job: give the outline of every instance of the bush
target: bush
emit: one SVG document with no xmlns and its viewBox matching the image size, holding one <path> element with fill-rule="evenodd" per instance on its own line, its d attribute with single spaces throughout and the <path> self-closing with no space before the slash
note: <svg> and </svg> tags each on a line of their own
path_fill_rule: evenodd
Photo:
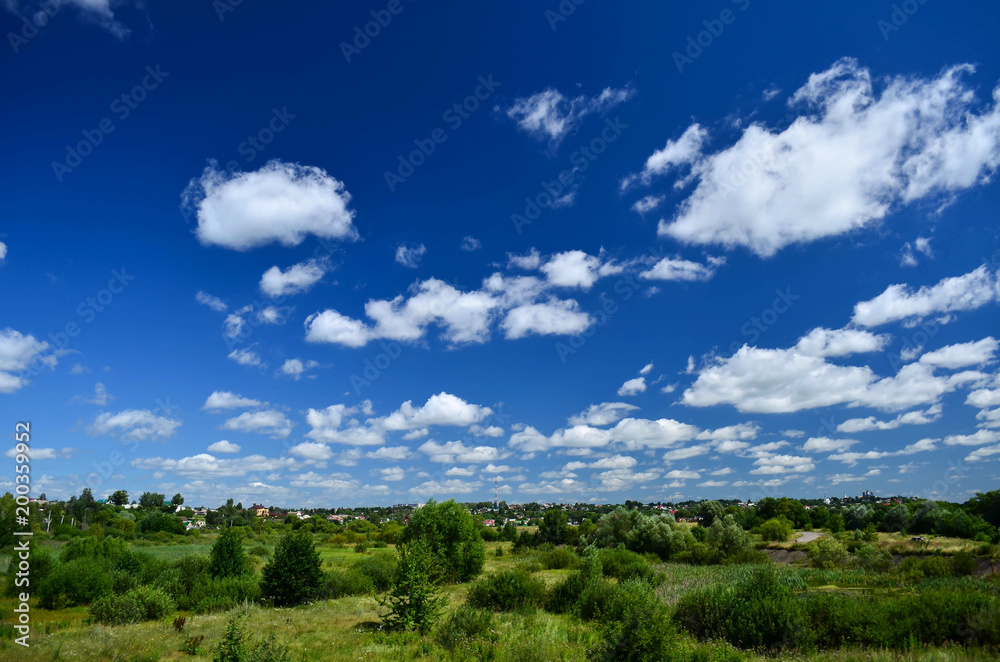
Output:
<svg viewBox="0 0 1000 662">
<path fill-rule="evenodd" d="M 176 606 L 172 598 L 165 592 L 160 589 L 144 586 L 127 592 L 123 594 L 109 594 L 101 597 L 92 604 L 90 610 L 91 619 L 95 622 L 114 625 L 119 624 L 125 624 L 159 619 L 176 611 Z"/>
<path fill-rule="evenodd" d="M 256 577 L 251 574 L 238 577 L 229 577 L 221 579 L 211 579 L 198 586 L 183 602 L 192 605 L 191 609 L 197 613 L 210 613 L 230 610 L 246 602 L 257 602 L 261 596 L 260 587 Z"/>
<path fill-rule="evenodd" d="M 253 640 L 245 633 L 239 616 L 234 616 L 228 623 L 226 632 L 213 657 L 213 662 L 292 662 L 292 657 L 288 649 L 276 643 L 274 635 L 260 640 Z"/>
<path fill-rule="evenodd" d="M 433 557 L 441 580 L 452 582 L 462 582 L 470 580 L 481 572 L 485 561 L 485 547 L 474 519 L 468 511 L 452 500 L 440 504 L 432 500 L 412 514 L 402 536 L 403 543 L 423 543 Z"/>
<path fill-rule="evenodd" d="M 801 604 L 795 600 L 789 588 L 780 582 L 776 571 L 770 567 L 753 571 L 745 578 L 730 585 L 722 584 L 692 592 L 682 597 L 678 602 L 674 618 L 679 625 L 700 639 L 724 639 L 735 646 L 746 649 L 765 650 L 784 646 L 793 642 L 803 623 Z"/>
<path fill-rule="evenodd" d="M 375 592 L 375 585 L 370 577 L 355 569 L 351 568 L 346 570 L 335 570 L 325 573 L 318 595 L 321 599 L 335 599 L 358 595 L 367 595 Z"/>
<path fill-rule="evenodd" d="M 671 621 L 667 610 L 645 582 L 626 582 L 615 590 L 603 620 L 604 624 L 604 640 L 591 655 L 591 659 L 603 662 L 647 661 L 652 662 L 674 658 L 672 646 L 676 638 L 676 628 Z"/>
<path fill-rule="evenodd" d="M 294 606 L 314 598 L 319 588 L 322 577 L 320 558 L 310 534 L 301 530 L 291 532 L 282 537 L 276 545 L 273 559 L 264 567 L 262 580 L 260 584 L 262 596 L 277 606 Z"/>
<path fill-rule="evenodd" d="M 869 544 L 862 544 L 856 549 L 853 561 L 854 565 L 865 570 L 884 573 L 890 571 L 893 565 L 892 560 L 892 556 L 887 551 L 879 549 Z"/>
<path fill-rule="evenodd" d="M 548 610 L 557 613 L 579 612 L 579 603 L 581 596 L 587 587 L 598 581 L 603 581 L 601 561 L 598 554 L 592 553 L 584 558 L 580 569 L 572 573 L 561 582 L 555 585 L 551 592 L 546 606 Z"/>
<path fill-rule="evenodd" d="M 469 605 L 476 608 L 498 611 L 516 611 L 521 612 L 530 611 L 546 602 L 546 586 L 541 580 L 522 570 L 505 570 L 478 580 L 469 590 L 467 600 Z"/>
<path fill-rule="evenodd" d="M 576 568 L 579 564 L 580 559 L 574 551 L 565 547 L 557 547 L 542 554 L 539 559 L 540 564 L 546 569 L 552 570 L 557 569 Z"/>
<path fill-rule="evenodd" d="M 113 568 L 108 560 L 95 558 L 79 558 L 69 562 L 57 565 L 47 577 L 41 581 L 39 588 L 40 606 L 46 609 L 57 609 L 88 604 L 104 595 L 112 592 L 114 588 Z"/>
<path fill-rule="evenodd" d="M 240 576 L 249 572 L 249 564 L 242 543 L 242 534 L 236 529 L 231 528 L 224 531 L 213 545 L 210 556 L 210 564 L 208 570 L 213 577 L 219 578 Z"/>
<path fill-rule="evenodd" d="M 792 523 L 783 517 L 770 519 L 758 527 L 758 532 L 764 541 L 771 541 L 784 542 L 791 536 L 793 529 Z"/>
<path fill-rule="evenodd" d="M 425 543 L 417 543 L 412 545 L 404 544 L 397 547 L 398 563 L 390 593 L 379 601 L 380 606 L 389 610 L 382 618 L 383 624 L 390 630 L 409 630 L 416 629 L 423 635 L 432 628 L 438 617 L 445 601 L 438 593 L 431 576 L 432 565 L 434 558 Z"/>
<path fill-rule="evenodd" d="M 352 566 L 353 570 L 369 578 L 375 590 L 379 592 L 384 592 L 390 589 L 397 569 L 395 555 L 391 553 L 377 553 L 358 559 Z"/>
<path fill-rule="evenodd" d="M 620 507 L 598 519 L 596 532 L 586 538 L 586 543 L 601 548 L 614 548 L 620 545 L 633 552 L 655 554 L 665 561 L 684 552 L 694 541 L 693 537 L 685 528 L 678 525 L 672 515 L 664 514 L 653 516 L 645 515 L 637 510 Z"/>
<path fill-rule="evenodd" d="M 498 638 L 495 632 L 496 628 L 495 618 L 492 612 L 485 610 L 478 610 L 463 604 L 451 614 L 440 627 L 437 634 L 437 641 L 446 650 L 451 651 L 460 644 L 466 644 L 471 640 L 479 640 L 496 641 Z"/>
<path fill-rule="evenodd" d="M 827 538 L 821 538 L 811 545 L 808 551 L 809 558 L 809 562 L 812 567 L 830 569 L 840 567 L 846 564 L 850 558 L 847 550 L 844 545 L 835 539 Z"/>
<path fill-rule="evenodd" d="M 663 580 L 663 576 L 656 572 L 647 559 L 642 556 L 623 547 L 619 547 L 615 549 L 607 549 L 599 551 L 599 557 L 604 576 L 615 577 L 621 582 L 633 579 L 643 580 L 654 586 L 659 585 Z"/>
</svg>

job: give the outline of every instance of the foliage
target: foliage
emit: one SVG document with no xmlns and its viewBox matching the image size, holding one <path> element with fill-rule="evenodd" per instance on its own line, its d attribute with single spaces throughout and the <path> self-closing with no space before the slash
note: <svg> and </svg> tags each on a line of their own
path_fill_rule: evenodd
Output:
<svg viewBox="0 0 1000 662">
<path fill-rule="evenodd" d="M 560 508 L 548 509 L 539 525 L 537 536 L 537 540 L 539 544 L 550 543 L 556 545 L 566 542 L 569 531 L 568 519 L 566 513 Z"/>
<path fill-rule="evenodd" d="M 274 635 L 260 640 L 255 640 L 245 633 L 241 620 L 239 615 L 232 617 L 228 622 L 226 632 L 213 657 L 213 662 L 291 662 L 292 656 L 287 648 L 276 643 Z"/>
<path fill-rule="evenodd" d="M 758 527 L 758 532 L 764 541 L 774 541 L 783 542 L 787 540 L 792 533 L 793 529 L 792 523 L 782 515 L 778 517 L 770 519 Z"/>
<path fill-rule="evenodd" d="M 90 607 L 91 618 L 96 622 L 108 624 L 123 624 L 160 619 L 176 610 L 176 605 L 173 599 L 163 590 L 146 586 L 141 586 L 121 594 L 107 594 L 96 600 Z"/>
<path fill-rule="evenodd" d="M 496 632 L 497 626 L 495 617 L 491 611 L 475 609 L 466 605 L 462 605 L 451 614 L 439 627 L 436 638 L 439 644 L 448 651 L 452 651 L 460 644 L 467 644 L 471 640 L 482 640 L 493 641 L 497 639 Z"/>
<path fill-rule="evenodd" d="M 293 606 L 307 601 L 315 597 L 320 585 L 322 575 L 320 558 L 310 534 L 300 530 L 290 532 L 283 536 L 276 545 L 273 559 L 264 567 L 261 583 L 262 596 L 277 606 Z"/>
<path fill-rule="evenodd" d="M 813 543 L 808 550 L 809 560 L 811 566 L 819 568 L 833 568 L 845 565 L 849 559 L 849 554 L 843 544 L 836 540 L 831 538 L 821 538 Z"/>
<path fill-rule="evenodd" d="M 427 633 L 434 625 L 445 602 L 444 598 L 440 597 L 431 576 L 433 557 L 431 551 L 424 542 L 411 543 L 397 546 L 398 563 L 393 583 L 389 594 L 379 600 L 379 605 L 389 610 L 382 617 L 383 624 L 390 630 L 416 630 L 423 634 Z"/>
<path fill-rule="evenodd" d="M 139 505 L 143 508 L 158 509 L 163 507 L 165 502 L 165 497 L 163 494 L 146 492 L 140 496 Z"/>
<path fill-rule="evenodd" d="M 477 526 L 468 511 L 453 500 L 439 503 L 432 500 L 413 513 L 402 537 L 404 544 L 423 542 L 435 561 L 436 569 L 442 580 L 452 582 L 468 581 L 481 573 L 485 560 L 485 548 Z"/>
<path fill-rule="evenodd" d="M 355 561 L 352 566 L 353 570 L 369 578 L 375 591 L 384 592 L 391 588 L 397 568 L 396 556 L 391 553 L 381 552 L 369 555 Z"/>
<path fill-rule="evenodd" d="M 678 601 L 674 618 L 679 625 L 700 639 L 723 639 L 741 648 L 766 650 L 788 646 L 802 625 L 802 609 L 787 586 L 779 581 L 777 572 L 771 567 L 754 570 L 745 578 L 732 584 L 721 584 L 689 593 Z"/>
<path fill-rule="evenodd" d="M 535 608 L 541 606 L 546 602 L 547 594 L 544 582 L 521 569 L 515 569 L 498 572 L 479 580 L 470 587 L 467 598 L 468 604 L 472 607 L 497 611 L 512 611 L 529 612 Z"/>
<path fill-rule="evenodd" d="M 210 557 L 209 574 L 217 578 L 241 576 L 249 572 L 249 563 L 242 544 L 243 536 L 239 529 L 230 528 L 223 531 L 212 547 Z"/>
<path fill-rule="evenodd" d="M 178 535 L 183 535 L 187 532 L 184 523 L 178 518 L 172 515 L 161 513 L 152 513 L 144 518 L 138 525 L 140 533 L 155 533 L 161 531 Z"/>
<path fill-rule="evenodd" d="M 355 569 L 351 568 L 344 570 L 337 569 L 324 573 L 318 597 L 325 599 L 336 599 L 350 596 L 371 594 L 375 592 L 375 587 L 371 578 Z"/>
<path fill-rule="evenodd" d="M 654 586 L 662 582 L 662 578 L 652 566 L 648 559 L 623 547 L 618 548 L 600 550 L 598 554 L 604 576 L 614 577 L 621 582 L 634 579 L 642 580 Z"/>
<path fill-rule="evenodd" d="M 639 553 L 652 553 L 665 560 L 669 559 L 685 551 L 693 542 L 693 538 L 686 528 L 679 526 L 671 514 L 662 514 L 653 516 L 645 515 L 638 510 L 620 507 L 598 519 L 596 531 L 586 539 L 587 544 L 602 548 L 617 547 L 622 544 L 628 550 Z"/>
<path fill-rule="evenodd" d="M 615 589 L 603 617 L 604 640 L 591 654 L 591 659 L 603 662 L 633 661 L 656 662 L 673 658 L 671 647 L 677 636 L 676 629 L 665 606 L 644 582 L 627 582 Z"/>
<path fill-rule="evenodd" d="M 574 568 L 578 566 L 580 561 L 579 557 L 572 549 L 565 547 L 557 547 L 539 555 L 539 562 L 544 568 L 549 570 L 560 569 Z M 503 548 L 497 547 L 498 550 Z"/>
</svg>

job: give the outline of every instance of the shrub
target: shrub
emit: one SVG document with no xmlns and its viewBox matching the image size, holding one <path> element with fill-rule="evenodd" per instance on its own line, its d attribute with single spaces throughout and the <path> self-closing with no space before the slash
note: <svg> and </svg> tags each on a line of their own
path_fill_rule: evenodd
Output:
<svg viewBox="0 0 1000 662">
<path fill-rule="evenodd" d="M 276 643 L 274 635 L 260 640 L 254 640 L 245 633 L 239 616 L 233 616 L 227 625 L 226 632 L 213 657 L 213 662 L 291 662 L 292 657 L 288 649 Z"/>
<path fill-rule="evenodd" d="M 501 571 L 479 580 L 469 589 L 467 601 L 470 606 L 483 609 L 490 609 L 496 611 L 530 611 L 546 602 L 546 588 L 543 581 L 522 570 L 518 569 Z"/>
<path fill-rule="evenodd" d="M 546 569 L 559 569 L 574 568 L 579 565 L 579 558 L 573 550 L 565 547 L 557 547 L 542 554 L 539 560 L 540 564 Z"/>
<path fill-rule="evenodd" d="M 672 644 L 676 638 L 676 628 L 671 621 L 667 609 L 654 594 L 648 584 L 641 582 L 626 582 L 615 590 L 604 618 L 604 640 L 591 655 L 591 659 L 602 662 L 647 661 L 651 662 L 673 658 Z"/>
<path fill-rule="evenodd" d="M 433 557 L 426 544 L 417 543 L 410 545 L 404 544 L 397 547 L 398 562 L 391 591 L 385 598 L 379 600 L 380 606 L 389 610 L 382 618 L 383 623 L 388 629 L 399 630 L 409 630 L 416 629 L 423 635 L 432 628 L 438 617 L 445 601 L 438 593 L 431 576 Z"/>
<path fill-rule="evenodd" d="M 193 606 L 193 610 L 198 613 L 209 613 L 229 610 L 246 602 L 257 602 L 261 596 L 260 586 L 255 576 L 249 575 L 210 580 L 197 587 L 185 602 Z"/>
<path fill-rule="evenodd" d="M 777 572 L 771 567 L 752 571 L 747 577 L 730 585 L 722 584 L 692 592 L 682 597 L 678 602 L 674 618 L 679 625 L 700 639 L 723 639 L 740 648 L 764 650 L 794 642 L 796 633 L 802 628 L 802 606 L 793 597 L 790 589 L 779 581 Z"/>
<path fill-rule="evenodd" d="M 165 592 L 160 589 L 144 586 L 129 591 L 124 594 L 109 594 L 101 597 L 92 604 L 90 610 L 91 619 L 96 622 L 108 624 L 124 624 L 159 619 L 175 611 L 176 606 L 172 598 Z"/>
<path fill-rule="evenodd" d="M 311 600 L 318 591 L 322 575 L 320 558 L 310 534 L 300 530 L 291 532 L 282 537 L 276 545 L 273 559 L 264 567 L 261 588 L 262 595 L 276 606 L 293 606 Z"/>
<path fill-rule="evenodd" d="M 366 556 L 354 562 L 353 569 L 359 573 L 368 577 L 371 581 L 376 591 L 383 592 L 390 590 L 397 567 L 395 555 L 391 553 L 379 553 Z"/>
<path fill-rule="evenodd" d="M 214 577 L 219 578 L 240 576 L 249 572 L 249 564 L 242 543 L 242 534 L 236 529 L 231 528 L 224 531 L 214 543 L 211 551 L 208 572 Z"/>
<path fill-rule="evenodd" d="M 485 562 L 485 548 L 477 526 L 470 513 L 453 500 L 438 504 L 432 500 L 412 514 L 402 536 L 403 543 L 423 542 L 436 563 L 441 579 L 452 582 L 468 581 L 480 573 Z"/>
<path fill-rule="evenodd" d="M 437 634 L 437 641 L 444 648 L 449 651 L 453 650 L 458 644 L 478 639 L 492 641 L 497 641 L 495 617 L 492 612 L 485 610 L 478 610 L 463 604 L 449 616 L 441 625 Z"/>
<path fill-rule="evenodd" d="M 772 541 L 783 542 L 787 540 L 792 533 L 793 529 L 792 523 L 782 516 L 778 518 L 773 518 L 767 521 L 758 528 L 758 532 L 764 541 Z"/>
<path fill-rule="evenodd" d="M 91 603 L 100 597 L 113 591 L 114 583 L 113 569 L 107 559 L 95 559 L 79 558 L 67 563 L 58 564 L 48 576 L 41 581 L 39 589 L 40 605 L 46 609 L 57 609 Z"/>
<path fill-rule="evenodd" d="M 652 567 L 647 559 L 642 556 L 623 547 L 601 550 L 599 556 L 604 575 L 616 578 L 620 581 L 626 581 L 630 579 L 637 579 L 645 581 L 654 586 L 662 583 L 663 577 Z"/>
<path fill-rule="evenodd" d="M 967 576 L 976 573 L 977 565 L 974 556 L 970 552 L 962 550 L 951 557 L 951 562 L 952 572 L 956 575 Z"/>
<path fill-rule="evenodd" d="M 586 538 L 587 543 L 600 548 L 613 548 L 622 545 L 630 551 L 654 554 L 665 560 L 684 552 L 694 540 L 690 533 L 676 522 L 672 515 L 664 514 L 653 516 L 645 515 L 639 511 L 619 507 L 598 519 L 596 532 Z"/>
<path fill-rule="evenodd" d="M 849 556 L 847 549 L 839 541 L 828 538 L 821 538 L 811 545 L 808 551 L 810 565 L 817 568 L 824 568 L 828 569 L 840 567 L 847 563 Z"/>
<path fill-rule="evenodd" d="M 856 549 L 853 561 L 854 565 L 866 570 L 885 573 L 892 569 L 892 556 L 887 551 L 879 549 L 869 544 L 862 544 Z"/>
<path fill-rule="evenodd" d="M 550 593 L 548 602 L 546 606 L 548 610 L 557 613 L 579 612 L 579 602 L 582 594 L 587 587 L 598 581 L 602 581 L 602 568 L 599 554 L 593 553 L 588 555 L 583 559 L 581 568 L 573 572 L 561 582 L 555 585 Z"/>
<path fill-rule="evenodd" d="M 318 595 L 321 599 L 335 599 L 358 595 L 365 595 L 374 593 L 376 589 L 372 580 L 369 576 L 353 568 L 345 570 L 334 570 L 325 573 Z"/>
</svg>

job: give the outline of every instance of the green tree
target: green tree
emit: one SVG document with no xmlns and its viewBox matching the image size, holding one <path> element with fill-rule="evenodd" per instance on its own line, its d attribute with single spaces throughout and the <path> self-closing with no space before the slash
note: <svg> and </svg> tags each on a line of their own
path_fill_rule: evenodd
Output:
<svg viewBox="0 0 1000 662">
<path fill-rule="evenodd" d="M 397 566 L 391 589 L 385 597 L 378 599 L 380 606 L 389 610 L 381 619 L 387 628 L 397 630 L 417 630 L 422 634 L 428 632 L 434 625 L 446 601 L 440 596 L 432 579 L 432 567 L 434 559 L 426 543 L 422 541 L 400 545 L 397 549 Z"/>
<path fill-rule="evenodd" d="M 271 601 L 276 607 L 293 606 L 308 601 L 315 596 L 322 578 L 321 563 L 319 553 L 316 549 L 311 535 L 302 530 L 290 532 L 281 538 L 276 546 L 272 560 L 264 567 L 262 580 L 260 585 L 262 596 Z"/>
<path fill-rule="evenodd" d="M 246 574 L 250 570 L 242 543 L 242 533 L 237 529 L 228 528 L 222 533 L 213 545 L 210 558 L 209 573 L 214 577 L 220 578 L 229 577 L 236 577 Z"/>
<path fill-rule="evenodd" d="M 889 510 L 882 524 L 882 530 L 888 532 L 898 532 L 905 533 L 909 525 L 910 517 L 909 509 L 904 504 L 900 504 Z"/>
<path fill-rule="evenodd" d="M 140 507 L 145 508 L 161 508 L 164 504 L 165 498 L 163 494 L 155 493 L 145 492 L 140 496 L 139 503 Z"/>
<path fill-rule="evenodd" d="M 793 529 L 791 522 L 783 516 L 769 520 L 760 526 L 758 531 L 764 541 L 775 541 L 782 542 L 786 541 L 791 534 Z"/>
<path fill-rule="evenodd" d="M 569 531 L 568 518 L 565 512 L 561 508 L 547 510 L 539 526 L 538 533 L 539 542 L 543 543 L 547 542 L 559 545 L 566 541 L 567 535 Z"/>
<path fill-rule="evenodd" d="M 176 493 L 171 499 L 171 504 L 178 507 L 184 504 L 184 498 L 180 493 Z"/>
<path fill-rule="evenodd" d="M 485 562 L 485 547 L 478 529 L 470 513 L 453 500 L 439 503 L 432 500 L 411 515 L 410 522 L 402 534 L 403 544 L 421 542 L 425 543 L 443 580 L 453 582 L 468 581 L 480 573 Z"/>
<path fill-rule="evenodd" d="M 128 494 L 126 490 L 117 490 L 111 494 L 109 498 L 109 502 L 114 505 L 119 506 L 123 506 L 128 504 Z"/>
<path fill-rule="evenodd" d="M 725 514 L 725 509 L 720 502 L 713 500 L 704 502 L 701 506 L 701 510 L 700 515 L 702 519 L 699 525 L 706 527 L 710 527 L 716 519 L 723 517 Z"/>
</svg>

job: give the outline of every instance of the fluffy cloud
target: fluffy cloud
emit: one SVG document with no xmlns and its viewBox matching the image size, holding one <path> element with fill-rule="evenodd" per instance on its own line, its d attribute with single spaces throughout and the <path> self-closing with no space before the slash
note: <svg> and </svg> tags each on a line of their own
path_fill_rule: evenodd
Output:
<svg viewBox="0 0 1000 662">
<path fill-rule="evenodd" d="M 109 401 L 115 399 L 107 391 L 103 383 L 99 382 L 95 384 L 94 393 L 92 396 L 76 396 L 71 400 L 74 402 L 81 402 L 101 406 L 107 405 Z"/>
<path fill-rule="evenodd" d="M 713 277 L 717 266 L 725 262 L 723 258 L 709 258 L 709 265 L 676 258 L 663 258 L 657 262 L 649 269 L 640 273 L 639 277 L 646 280 L 679 281 L 707 281 Z"/>
<path fill-rule="evenodd" d="M 3 261 L 6 257 L 8 249 L 6 244 L 4 242 L 0 242 L 0 261 Z"/>
<path fill-rule="evenodd" d="M 106 412 L 97 416 L 92 424 L 87 427 L 87 432 L 92 436 L 104 436 L 119 435 L 122 440 L 146 441 L 166 439 L 174 435 L 177 428 L 181 425 L 181 421 L 163 416 L 159 416 L 148 410 L 125 410 L 114 414 Z"/>
<path fill-rule="evenodd" d="M 934 351 L 927 353 L 920 357 L 919 362 L 928 365 L 953 370 L 964 367 L 984 365 L 992 362 L 998 347 L 998 341 L 990 336 L 978 341 L 950 345 Z"/>
<path fill-rule="evenodd" d="M 926 318 L 944 315 L 938 320 L 943 323 L 949 321 L 948 313 L 975 309 L 1000 300 L 1000 284 L 996 275 L 984 265 L 962 276 L 945 278 L 933 286 L 924 286 L 915 291 L 903 284 L 895 284 L 888 287 L 884 292 L 873 299 L 858 303 L 854 310 L 853 323 L 861 326 L 872 327 L 898 321 L 911 325 L 918 323 Z"/>
<path fill-rule="evenodd" d="M 185 204 L 196 210 L 198 223 L 196 234 L 203 244 L 221 246 L 240 251 L 276 242 L 286 246 L 298 246 L 310 234 L 326 239 L 353 240 L 358 236 L 353 223 L 354 212 L 347 209 L 350 198 L 343 184 L 319 168 L 283 162 L 275 160 L 253 172 L 225 173 L 213 164 L 207 167 L 201 176 L 192 180 L 183 194 Z"/>
<path fill-rule="evenodd" d="M 386 417 L 381 423 L 386 430 L 409 430 L 433 426 L 467 426 L 478 423 L 492 413 L 491 408 L 469 403 L 454 395 L 443 392 L 430 397 L 423 406 L 414 407 L 411 400 L 404 402 L 399 409 Z"/>
<path fill-rule="evenodd" d="M 547 302 L 522 305 L 511 310 L 500 325 L 505 332 L 505 338 L 516 339 L 532 335 L 576 335 L 588 329 L 593 321 L 589 314 L 580 311 L 578 302 L 574 300 L 561 300 L 553 299 Z"/>
<path fill-rule="evenodd" d="M 54 368 L 58 360 L 54 353 L 45 354 L 49 348 L 49 344 L 43 341 L 39 341 L 31 335 L 25 335 L 11 328 L 0 330 L 0 393 L 13 393 L 30 382 L 22 376 L 13 373 L 22 372 L 31 367 L 42 368 Z"/>
<path fill-rule="evenodd" d="M 322 278 L 329 269 L 328 263 L 323 260 L 311 259 L 305 262 L 295 264 L 283 271 L 277 266 L 273 266 L 263 273 L 260 282 L 260 288 L 262 292 L 272 298 L 276 298 L 301 293 L 307 291 Z"/>
<path fill-rule="evenodd" d="M 480 249 L 482 245 L 481 241 L 471 236 L 465 236 L 460 245 L 461 250 L 468 252 L 471 252 Z"/>
<path fill-rule="evenodd" d="M 257 407 L 262 405 L 261 401 L 244 397 L 227 391 L 214 391 L 208 397 L 202 409 L 211 410 Z"/>
<path fill-rule="evenodd" d="M 755 468 L 750 471 L 751 474 L 764 474 L 768 475 L 781 474 L 791 474 L 811 472 L 816 468 L 812 458 L 787 455 L 767 455 L 769 456 L 759 458 L 754 462 Z"/>
<path fill-rule="evenodd" d="M 827 453 L 841 451 L 845 451 L 860 442 L 856 440 L 846 439 L 834 439 L 822 437 L 808 439 L 801 449 L 805 451 L 817 453 Z"/>
<path fill-rule="evenodd" d="M 353 417 L 360 413 L 372 415 L 371 402 L 366 400 L 353 407 L 340 404 L 336 404 L 320 410 L 310 408 L 307 412 L 306 421 L 312 430 L 305 435 L 309 438 L 322 443 L 336 443 L 354 446 L 375 446 L 384 444 L 384 432 L 379 419 L 369 419 L 364 423 Z"/>
<path fill-rule="evenodd" d="M 238 453 L 243 448 L 239 445 L 223 439 L 208 446 L 207 450 L 211 453 Z"/>
<path fill-rule="evenodd" d="M 71 459 L 78 452 L 75 448 L 65 447 L 61 449 L 32 447 L 27 452 L 28 457 L 32 460 Z M 12 447 L 3 454 L 9 458 L 15 458 L 18 453 L 16 448 Z M 13 486 L 13 482 L 8 485 Z"/>
<path fill-rule="evenodd" d="M 483 484 L 477 481 L 464 481 L 457 479 L 441 481 L 428 481 L 414 487 L 409 490 L 411 494 L 428 497 L 432 496 L 454 494 L 469 494 L 479 489 Z"/>
<path fill-rule="evenodd" d="M 599 278 L 623 272 L 623 267 L 612 262 L 605 262 L 602 256 L 593 256 L 578 250 L 572 250 L 552 255 L 540 268 L 545 275 L 549 284 L 556 287 L 579 288 L 589 290 Z"/>
<path fill-rule="evenodd" d="M 628 412 L 640 409 L 632 404 L 617 402 L 607 402 L 593 405 L 592 405 L 582 412 L 569 418 L 567 422 L 571 425 L 589 425 L 600 426 L 609 425 L 617 422 L 623 418 Z"/>
<path fill-rule="evenodd" d="M 125 39 L 130 35 L 131 30 L 115 18 L 112 8 L 113 5 L 135 5 L 138 9 L 143 9 L 143 3 L 139 1 L 125 0 L 53 0 L 48 3 L 32 3 L 25 0 L 6 0 L 0 5 L 16 16 L 32 16 L 42 13 L 39 8 L 51 7 L 45 12 L 50 17 L 63 6 L 75 7 L 87 21 L 100 26 L 118 38 Z M 40 21 L 38 25 L 45 26 Z"/>
<path fill-rule="evenodd" d="M 938 404 L 923 411 L 914 411 L 901 414 L 889 421 L 881 421 L 872 416 L 865 418 L 850 419 L 838 425 L 837 432 L 853 433 L 861 431 L 882 430 L 892 430 L 904 425 L 920 425 L 932 423 L 940 418 L 942 409 Z"/>
<path fill-rule="evenodd" d="M 666 197 L 665 195 L 653 196 L 655 195 L 647 195 L 634 203 L 631 209 L 641 214 L 649 212 L 657 208 L 665 201 Z"/>
<path fill-rule="evenodd" d="M 892 77 L 876 92 L 869 72 L 852 59 L 842 59 L 825 71 L 811 75 L 807 83 L 792 96 L 790 105 L 805 109 L 784 131 L 772 130 L 758 123 L 749 125 L 736 142 L 712 154 L 702 153 L 708 132 L 696 124 L 650 157 L 640 175 L 626 180 L 626 184 L 667 173 L 674 168 L 690 166 L 690 172 L 678 184 L 698 183 L 672 219 L 660 221 L 659 234 L 687 243 L 744 246 L 766 258 L 789 244 L 808 242 L 845 233 L 880 221 L 897 205 L 954 194 L 988 180 L 1000 162 L 1000 104 L 994 104 L 977 114 L 975 93 L 961 80 L 973 67 L 957 66 L 934 78 Z"/>
<path fill-rule="evenodd" d="M 287 359 L 280 368 L 282 374 L 293 377 L 295 379 L 299 379 L 305 372 L 318 366 L 318 362 L 311 360 L 304 362 L 299 359 Z"/>
<path fill-rule="evenodd" d="M 395 255 L 395 262 L 409 268 L 417 268 L 421 259 L 427 251 L 426 246 L 422 244 L 415 246 L 409 246 L 402 244 L 397 247 Z"/>
<path fill-rule="evenodd" d="M 225 312 L 228 307 L 222 300 L 217 297 L 203 291 L 200 291 L 195 294 L 196 301 L 208 307 L 217 312 Z"/>
<path fill-rule="evenodd" d="M 233 350 L 227 357 L 241 365 L 248 366 L 266 367 L 266 363 L 263 362 L 260 355 L 248 348 L 247 349 L 237 350 Z"/>
<path fill-rule="evenodd" d="M 595 112 L 602 112 L 628 100 L 632 95 L 632 90 L 607 88 L 597 97 L 578 96 L 573 98 L 567 98 L 557 90 L 550 88 L 529 97 L 516 99 L 513 105 L 506 110 L 507 116 L 516 121 L 519 128 L 537 139 L 557 144 L 570 132 L 577 127 L 585 116 Z"/>
<path fill-rule="evenodd" d="M 236 417 L 226 420 L 222 426 L 222 429 L 263 434 L 267 434 L 274 438 L 288 438 L 294 425 L 283 413 L 275 410 L 264 410 L 255 412 L 246 412 Z"/>
<path fill-rule="evenodd" d="M 645 391 L 647 387 L 644 375 L 625 381 L 617 392 L 619 396 L 631 396 Z"/>
<path fill-rule="evenodd" d="M 884 339 L 861 331 L 833 332 L 821 329 L 806 334 L 795 347 L 788 349 L 763 349 L 744 346 L 730 357 L 712 359 L 699 373 L 697 380 L 683 395 L 682 402 L 690 406 L 702 407 L 730 403 L 743 412 L 785 413 L 840 404 L 851 406 L 867 406 L 887 411 L 895 411 L 923 404 L 934 404 L 944 394 L 980 377 L 979 373 L 962 373 L 948 377 L 935 375 L 933 366 L 918 363 L 904 365 L 894 377 L 880 378 L 867 366 L 844 366 L 827 362 L 826 357 L 871 351 L 882 346 Z"/>
<path fill-rule="evenodd" d="M 268 472 L 294 468 L 298 465 L 292 458 L 270 458 L 260 455 L 253 455 L 241 458 L 221 459 L 209 454 L 200 454 L 176 460 L 160 458 L 138 458 L 132 461 L 131 466 L 138 469 L 166 471 L 189 477 L 241 477 L 251 473 Z"/>
</svg>

